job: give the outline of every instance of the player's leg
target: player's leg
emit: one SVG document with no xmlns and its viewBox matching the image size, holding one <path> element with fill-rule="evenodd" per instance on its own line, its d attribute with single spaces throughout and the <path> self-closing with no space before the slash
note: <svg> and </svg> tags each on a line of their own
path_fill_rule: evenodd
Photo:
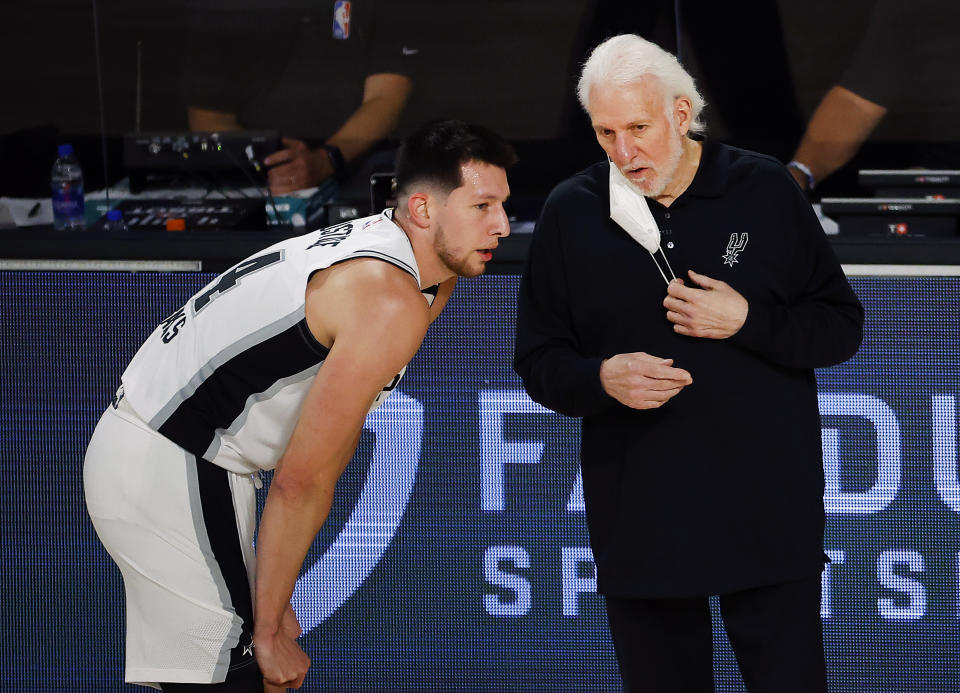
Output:
<svg viewBox="0 0 960 693">
<path fill-rule="evenodd" d="M 146 427 L 121 400 L 120 409 L 106 411 L 89 445 L 84 467 L 84 482 L 88 508 L 99 537 L 122 572 L 126 599 L 126 681 L 133 683 L 219 683 L 257 666 L 251 645 L 253 628 L 248 566 L 252 565 L 252 536 L 255 512 L 255 493 L 251 479 L 228 472 L 196 458 Z"/>
<path fill-rule="evenodd" d="M 819 575 L 804 579 L 720 595 L 720 608 L 727 631 L 747 687 L 751 693 L 826 693 L 827 686 L 820 614 L 821 583 Z"/>
</svg>

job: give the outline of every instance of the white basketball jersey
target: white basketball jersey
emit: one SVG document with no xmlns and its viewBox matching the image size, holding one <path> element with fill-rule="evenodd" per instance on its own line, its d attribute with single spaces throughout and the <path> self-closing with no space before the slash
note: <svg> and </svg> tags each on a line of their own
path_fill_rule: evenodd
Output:
<svg viewBox="0 0 960 693">
<path fill-rule="evenodd" d="M 305 320 L 305 289 L 311 273 L 352 258 L 373 257 L 398 266 L 421 282 L 414 254 L 405 232 L 392 221 L 392 209 L 380 215 L 354 220 L 277 243 L 235 265 L 194 295 L 184 306 L 163 321 L 141 347 L 122 376 L 122 394 L 138 415 L 152 428 L 194 454 L 239 474 L 273 468 L 287 445 L 306 394 L 329 351 L 310 333 Z M 403 370 L 381 392 L 370 409 L 377 408 L 403 376 Z M 428 303 L 432 303 L 438 287 L 422 290 Z"/>
</svg>

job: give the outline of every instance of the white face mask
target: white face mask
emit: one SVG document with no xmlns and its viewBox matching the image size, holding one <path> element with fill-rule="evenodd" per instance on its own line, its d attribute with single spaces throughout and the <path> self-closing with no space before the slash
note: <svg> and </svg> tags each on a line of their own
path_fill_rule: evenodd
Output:
<svg viewBox="0 0 960 693">
<path fill-rule="evenodd" d="M 671 276 L 675 276 L 660 247 L 660 231 L 644 197 L 628 180 L 619 168 L 611 160 L 609 179 L 610 205 L 610 217 L 634 239 L 651 254 L 658 269 L 666 282 L 670 283 L 656 255 L 659 251 Z"/>
<path fill-rule="evenodd" d="M 611 160 L 609 177 L 610 199 L 610 217 L 652 255 L 660 248 L 660 231 L 650 211 L 645 198 L 628 180 L 616 165 Z"/>
</svg>

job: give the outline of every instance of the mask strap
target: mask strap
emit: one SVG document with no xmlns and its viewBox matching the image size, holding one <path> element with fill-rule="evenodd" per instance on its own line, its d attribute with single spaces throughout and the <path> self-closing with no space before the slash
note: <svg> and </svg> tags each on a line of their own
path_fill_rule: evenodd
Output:
<svg viewBox="0 0 960 693">
<path fill-rule="evenodd" d="M 654 253 L 650 253 L 651 257 L 654 261 L 655 265 L 666 283 L 669 285 L 669 281 L 660 265 L 660 263 L 658 262 Z"/>
<path fill-rule="evenodd" d="M 670 275 L 675 280 L 676 276 L 665 253 L 660 246 L 658 247 L 655 253 L 650 253 L 653 260 L 665 282 L 669 285 L 671 280 L 667 278 L 666 274 L 661 266 L 661 263 L 657 260 L 656 252 L 658 252 L 662 256 Z"/>
<path fill-rule="evenodd" d="M 677 279 L 677 278 L 669 262 L 669 260 L 662 248 L 659 248 L 661 254 L 670 272 L 670 274 L 673 279 Z"/>
</svg>

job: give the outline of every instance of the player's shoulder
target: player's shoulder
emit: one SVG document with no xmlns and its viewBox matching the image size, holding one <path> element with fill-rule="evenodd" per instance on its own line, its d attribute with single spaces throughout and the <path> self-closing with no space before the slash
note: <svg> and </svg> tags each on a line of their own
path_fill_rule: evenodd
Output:
<svg viewBox="0 0 960 693">
<path fill-rule="evenodd" d="M 413 277 L 400 268 L 377 259 L 363 257 L 351 259 L 315 273 L 307 285 L 305 308 L 308 323 L 315 337 L 325 345 L 336 340 L 338 335 L 350 334 L 352 340 L 383 339 L 386 333 L 399 340 L 406 334 L 422 337 L 429 324 L 429 307 Z"/>
<path fill-rule="evenodd" d="M 322 289 L 324 303 L 337 302 L 346 303 L 367 314 L 374 313 L 384 316 L 401 312 L 428 313 L 429 307 L 424 299 L 416 280 L 409 272 L 389 262 L 369 257 L 355 257 L 336 264 L 311 277 L 308 289 Z"/>
</svg>

